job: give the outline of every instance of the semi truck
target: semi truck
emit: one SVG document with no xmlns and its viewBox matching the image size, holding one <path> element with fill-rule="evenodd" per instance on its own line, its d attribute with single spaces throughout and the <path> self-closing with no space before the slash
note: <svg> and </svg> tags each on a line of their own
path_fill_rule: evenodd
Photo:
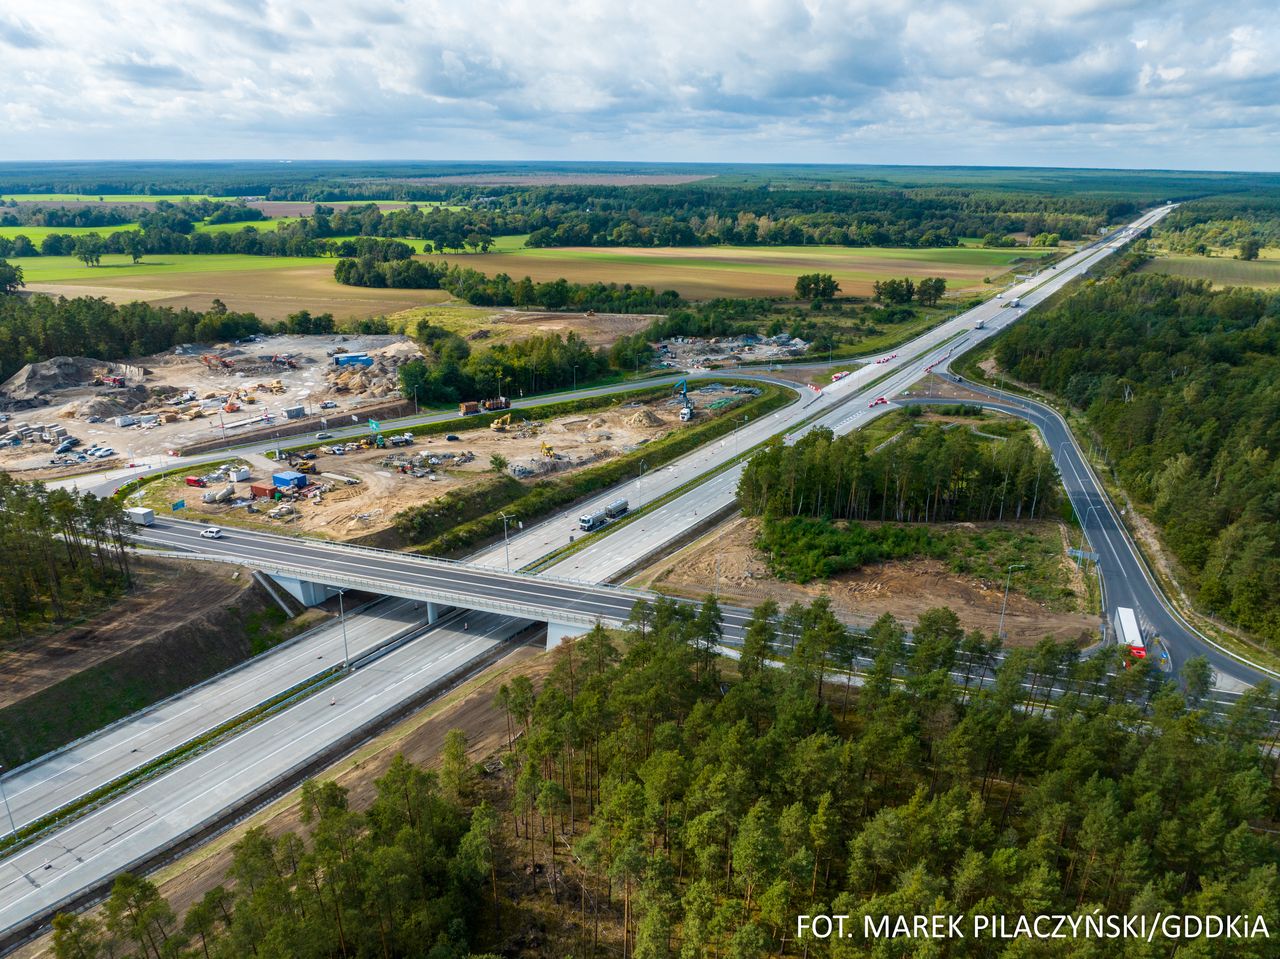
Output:
<svg viewBox="0 0 1280 959">
<path fill-rule="evenodd" d="M 1113 626 L 1118 644 L 1127 647 L 1130 653 L 1137 658 L 1146 658 L 1146 642 L 1142 634 L 1134 609 L 1127 607 L 1117 607 L 1113 617 Z"/>
<path fill-rule="evenodd" d="M 582 516 L 579 521 L 579 526 L 582 531 L 591 532 L 599 529 L 607 523 L 608 517 L 605 510 L 601 510 L 596 512 Z"/>
</svg>

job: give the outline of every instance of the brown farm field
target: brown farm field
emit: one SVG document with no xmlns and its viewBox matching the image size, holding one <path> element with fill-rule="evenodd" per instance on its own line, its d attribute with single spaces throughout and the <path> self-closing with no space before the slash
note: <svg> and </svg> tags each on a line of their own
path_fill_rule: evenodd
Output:
<svg viewBox="0 0 1280 959">
<path fill-rule="evenodd" d="M 265 319 L 280 319 L 304 309 L 314 313 L 330 312 L 338 319 L 363 318 L 394 313 L 447 300 L 450 295 L 440 290 L 374 289 L 339 285 L 333 278 L 333 260 L 322 260 L 313 265 L 291 265 L 283 268 L 198 272 L 181 271 L 121 276 L 104 275 L 45 283 L 27 283 L 30 291 L 66 296 L 100 296 L 117 303 L 140 301 L 177 308 L 207 309 L 216 297 L 233 310 L 254 312 Z"/>
<path fill-rule="evenodd" d="M 614 282 L 676 290 L 690 300 L 727 296 L 791 296 L 797 275 L 816 272 L 833 274 L 845 295 L 870 296 L 875 281 L 895 277 L 943 276 L 952 291 L 981 290 L 986 277 L 997 278 L 1021 263 L 1032 262 L 1050 253 L 1046 250 L 994 250 L 971 248 L 909 249 L 903 248 L 793 247 L 596 248 L 520 248 L 507 252 L 428 257 L 473 268 L 489 275 L 505 272 L 514 277 L 528 276 L 537 282 L 564 278 L 573 282 Z"/>
</svg>

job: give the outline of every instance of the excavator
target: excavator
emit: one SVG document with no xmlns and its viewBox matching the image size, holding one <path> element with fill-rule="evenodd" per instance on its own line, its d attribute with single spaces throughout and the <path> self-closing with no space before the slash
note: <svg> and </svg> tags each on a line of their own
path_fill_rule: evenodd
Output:
<svg viewBox="0 0 1280 959">
<path fill-rule="evenodd" d="M 543 440 L 540 451 L 542 456 L 547 459 L 551 460 L 557 458 L 554 449 Z"/>
<path fill-rule="evenodd" d="M 692 419 L 694 412 L 694 406 L 688 395 L 687 380 L 683 379 L 674 386 L 673 393 L 679 391 L 683 404 L 680 413 L 680 419 L 687 422 Z"/>
<path fill-rule="evenodd" d="M 512 419 L 512 415 L 508 413 L 494 420 L 490 424 L 490 429 L 496 432 L 505 432 L 511 424 Z"/>
</svg>

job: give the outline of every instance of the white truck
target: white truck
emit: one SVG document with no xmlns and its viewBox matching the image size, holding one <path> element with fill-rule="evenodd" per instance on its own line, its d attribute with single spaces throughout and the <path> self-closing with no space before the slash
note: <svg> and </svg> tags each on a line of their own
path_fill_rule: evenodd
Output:
<svg viewBox="0 0 1280 959">
<path fill-rule="evenodd" d="M 1134 609 L 1127 607 L 1117 607 L 1113 617 L 1113 624 L 1117 643 L 1128 648 L 1131 654 L 1137 658 L 1146 658 L 1146 643 L 1141 630 Z"/>
<path fill-rule="evenodd" d="M 137 525 L 146 526 L 152 526 L 155 521 L 155 514 L 153 509 L 137 507 L 129 507 L 124 510 L 125 517 L 131 522 Z"/>
</svg>

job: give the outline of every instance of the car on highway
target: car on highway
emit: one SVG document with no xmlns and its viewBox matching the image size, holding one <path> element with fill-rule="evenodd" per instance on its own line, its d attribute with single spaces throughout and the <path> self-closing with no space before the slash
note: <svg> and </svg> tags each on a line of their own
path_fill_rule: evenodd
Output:
<svg viewBox="0 0 1280 959">
<path fill-rule="evenodd" d="M 222 538 L 223 532 L 219 527 L 207 527 L 201 531 L 200 535 L 202 538 L 213 539 Z"/>
<path fill-rule="evenodd" d="M 888 401 L 885 397 L 881 396 L 869 404 L 869 408 L 874 408 L 881 405 L 886 405 Z"/>
<path fill-rule="evenodd" d="M 330 439 L 333 437 L 332 433 L 322 431 L 315 434 L 315 439 L 319 440 Z"/>
</svg>

